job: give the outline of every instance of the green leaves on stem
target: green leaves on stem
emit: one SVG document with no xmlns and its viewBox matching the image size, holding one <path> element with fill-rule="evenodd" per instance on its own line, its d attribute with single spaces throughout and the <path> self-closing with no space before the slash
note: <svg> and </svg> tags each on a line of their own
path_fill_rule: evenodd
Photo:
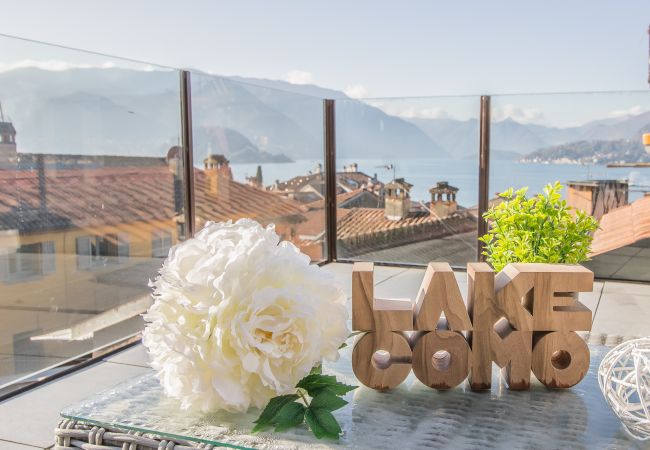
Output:
<svg viewBox="0 0 650 450">
<path fill-rule="evenodd" d="M 490 230 L 479 239 L 486 244 L 483 253 L 497 272 L 510 263 L 516 262 L 561 263 L 576 264 L 587 260 L 594 233 L 599 226 L 596 219 L 582 211 L 571 208 L 562 197 L 563 186 L 558 182 L 547 185 L 542 193 L 530 198 L 526 197 L 527 187 L 514 191 L 513 187 L 499 195 L 504 201 L 491 207 L 483 216 L 490 223 Z"/>
<path fill-rule="evenodd" d="M 317 374 L 312 372 L 300 381 L 297 385 L 297 394 L 290 394 L 272 398 L 259 416 L 252 431 L 254 433 L 273 427 L 278 432 L 285 431 L 306 422 L 317 439 L 323 438 L 338 439 L 342 431 L 332 412 L 346 405 L 347 401 L 340 397 L 357 388 L 338 382 L 334 376 Z"/>
</svg>

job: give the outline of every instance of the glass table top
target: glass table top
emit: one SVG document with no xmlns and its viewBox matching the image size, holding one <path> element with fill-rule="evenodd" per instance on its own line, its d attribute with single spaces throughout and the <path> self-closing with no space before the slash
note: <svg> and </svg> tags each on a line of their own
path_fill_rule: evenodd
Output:
<svg viewBox="0 0 650 450">
<path fill-rule="evenodd" d="M 650 448 L 650 444 L 633 440 L 625 431 L 606 403 L 598 387 L 597 376 L 598 366 L 608 347 L 591 346 L 591 365 L 586 378 L 574 388 L 563 390 L 548 390 L 531 376 L 531 389 L 527 391 L 508 391 L 501 379 L 498 370 L 494 365 L 492 391 L 472 393 L 466 382 L 448 391 L 434 391 L 421 383 L 412 375 L 397 389 L 383 393 L 361 387 L 347 395 L 348 405 L 334 413 L 344 432 L 339 442 L 315 439 L 305 427 L 279 434 L 270 432 L 253 435 L 249 432 L 260 411 L 252 410 L 245 414 L 218 412 L 210 414 L 189 414 L 180 410 L 176 401 L 165 397 L 152 371 L 64 409 L 61 416 L 108 428 L 115 428 L 146 432 L 166 437 L 239 448 L 363 448 L 384 449 L 407 448 L 452 448 L 456 449 L 497 448 Z M 335 375 L 343 382 L 358 385 L 351 368 L 351 345 L 341 350 L 341 359 L 335 363 L 324 364 L 323 372 Z"/>
</svg>

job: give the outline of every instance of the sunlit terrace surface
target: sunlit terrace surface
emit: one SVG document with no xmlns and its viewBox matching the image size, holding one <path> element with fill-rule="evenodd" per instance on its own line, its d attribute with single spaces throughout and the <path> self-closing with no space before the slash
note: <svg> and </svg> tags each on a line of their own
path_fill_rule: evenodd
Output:
<svg viewBox="0 0 650 450">
<path fill-rule="evenodd" d="M 52 442 L 52 429 L 63 406 L 146 370 L 146 357 L 138 341 L 143 325 L 141 315 L 151 303 L 149 284 L 172 246 L 189 238 L 207 222 L 251 218 L 275 228 L 279 235 L 337 276 L 350 295 L 351 261 L 381 262 L 377 269 L 378 295 L 415 298 L 427 262 L 438 261 L 452 264 L 461 286 L 466 286 L 465 264 L 481 259 L 478 236 L 487 229 L 481 215 L 507 188 L 528 186 L 530 194 L 540 192 L 547 183 L 561 181 L 567 204 L 600 220 L 587 266 L 596 274 L 595 290 L 580 297 L 593 313 L 593 329 L 583 337 L 590 343 L 610 345 L 650 333 L 650 169 L 633 164 L 650 162 L 640 136 L 650 131 L 650 91 L 601 93 L 357 99 L 315 87 L 223 77 L 147 65 L 2 37 L 8 49 L 36 60 L 85 60 L 87 67 L 56 71 L 27 67 L 0 72 L 0 399 L 0 446 L 48 448 Z M 503 112 L 517 108 L 542 110 L 547 122 L 519 122 Z M 551 118 L 565 116 L 575 103 L 583 105 L 568 124 Z M 416 111 L 447 111 L 443 118 L 418 115 Z M 610 111 L 634 111 L 612 119 Z"/>
</svg>

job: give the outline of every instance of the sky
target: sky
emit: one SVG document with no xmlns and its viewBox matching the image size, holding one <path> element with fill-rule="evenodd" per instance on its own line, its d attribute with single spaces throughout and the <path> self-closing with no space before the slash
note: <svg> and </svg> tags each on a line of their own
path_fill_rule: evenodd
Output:
<svg viewBox="0 0 650 450">
<path fill-rule="evenodd" d="M 311 83 L 343 91 L 354 97 L 410 97 L 449 95 L 603 91 L 616 90 L 648 90 L 648 26 L 650 22 L 650 0 L 549 0 L 533 2 L 511 1 L 406 1 L 394 2 L 329 0 L 325 1 L 256 1 L 78 0 L 58 1 L 20 0 L 4 4 L 0 32 L 173 67 L 194 68 L 211 73 L 286 80 L 295 83 Z M 100 58 L 8 45 L 0 40 L 0 71 L 23 64 L 28 60 L 48 60 L 53 66 L 61 62 L 80 64 L 105 64 Z M 536 106 L 522 107 L 506 102 L 504 112 L 533 120 Z M 626 102 L 611 108 L 613 112 L 645 106 Z M 460 108 L 450 113 L 461 118 Z M 424 109 L 435 115 L 434 107 Z"/>
</svg>

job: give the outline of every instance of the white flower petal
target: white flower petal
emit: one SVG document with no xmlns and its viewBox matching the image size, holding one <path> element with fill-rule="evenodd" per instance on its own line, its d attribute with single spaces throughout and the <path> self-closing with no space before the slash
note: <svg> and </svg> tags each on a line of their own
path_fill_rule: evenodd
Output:
<svg viewBox="0 0 650 450">
<path fill-rule="evenodd" d="M 153 292 L 154 303 L 144 317 L 147 323 L 142 342 L 149 351 L 151 363 L 167 395 L 179 399 L 183 409 L 245 411 L 251 406 L 263 407 L 272 396 L 289 393 L 319 360 L 337 358 L 339 345 L 348 337 L 346 299 L 341 289 L 334 285 L 334 276 L 311 264 L 309 258 L 288 242 L 281 242 L 272 225 L 265 228 L 248 218 L 236 222 L 208 223 L 196 236 L 172 248 L 157 278 L 150 282 Z"/>
</svg>

